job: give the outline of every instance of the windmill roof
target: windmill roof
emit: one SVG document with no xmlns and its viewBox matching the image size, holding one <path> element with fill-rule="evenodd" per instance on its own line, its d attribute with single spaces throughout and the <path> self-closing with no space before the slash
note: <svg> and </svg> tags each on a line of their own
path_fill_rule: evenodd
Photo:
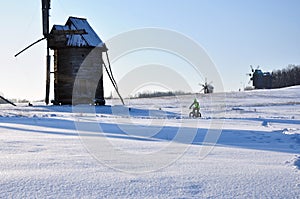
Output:
<svg viewBox="0 0 300 199">
<path fill-rule="evenodd" d="M 78 35 L 74 34 L 73 35 L 67 34 L 66 37 L 66 44 L 64 44 L 68 47 L 95 47 L 100 46 L 101 48 L 104 44 L 103 42 L 89 24 L 85 18 L 69 17 L 65 25 L 54 25 L 52 29 L 53 30 L 85 30 L 87 34 Z"/>
</svg>

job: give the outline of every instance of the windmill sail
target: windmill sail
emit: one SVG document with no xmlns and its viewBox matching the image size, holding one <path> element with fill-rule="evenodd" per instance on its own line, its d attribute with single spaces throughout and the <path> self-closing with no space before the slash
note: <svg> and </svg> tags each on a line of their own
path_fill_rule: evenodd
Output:
<svg viewBox="0 0 300 199">
<path fill-rule="evenodd" d="M 15 104 L 7 99 L 0 95 L 0 100 L 2 100 L 7 103 L 12 104 L 10 105 L 17 106 Z"/>
<path fill-rule="evenodd" d="M 42 17 L 43 29 L 43 33 L 44 37 L 48 37 L 49 35 L 49 16 L 50 4 L 50 0 L 42 0 Z"/>
</svg>

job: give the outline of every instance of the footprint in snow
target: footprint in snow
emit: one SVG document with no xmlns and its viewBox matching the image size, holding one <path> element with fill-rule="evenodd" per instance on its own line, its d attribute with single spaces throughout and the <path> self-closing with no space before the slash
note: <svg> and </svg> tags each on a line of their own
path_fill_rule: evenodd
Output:
<svg viewBox="0 0 300 199">
<path fill-rule="evenodd" d="M 272 126 L 268 123 L 270 122 L 264 121 L 263 121 L 261 125 L 265 127 L 269 127 Z"/>
<path fill-rule="evenodd" d="M 300 156 L 299 156 L 295 159 L 294 164 L 295 167 L 296 165 L 296 168 L 300 170 Z"/>
</svg>

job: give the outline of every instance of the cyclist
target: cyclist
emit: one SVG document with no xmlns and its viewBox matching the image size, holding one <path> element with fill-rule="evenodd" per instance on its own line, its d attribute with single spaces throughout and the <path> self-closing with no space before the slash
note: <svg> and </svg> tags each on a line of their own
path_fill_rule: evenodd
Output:
<svg viewBox="0 0 300 199">
<path fill-rule="evenodd" d="M 194 116 L 199 117 L 200 117 L 200 112 L 199 114 L 200 106 L 198 100 L 195 98 L 193 102 L 189 108 L 190 110 L 193 106 L 193 111 L 192 111 L 194 115 Z"/>
</svg>

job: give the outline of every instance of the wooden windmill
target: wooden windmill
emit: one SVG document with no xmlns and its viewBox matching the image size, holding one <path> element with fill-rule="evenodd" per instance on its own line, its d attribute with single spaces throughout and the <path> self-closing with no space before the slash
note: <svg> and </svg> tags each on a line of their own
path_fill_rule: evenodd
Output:
<svg viewBox="0 0 300 199">
<path fill-rule="evenodd" d="M 41 0 L 42 4 L 42 17 L 43 37 L 15 55 L 15 57 L 34 45 L 44 40 L 47 40 L 46 55 L 46 90 L 45 103 L 49 105 L 50 79 L 50 66 L 51 62 L 50 49 L 54 50 L 54 97 L 53 104 L 58 105 L 83 103 L 99 105 L 105 105 L 103 83 L 103 67 L 105 67 L 107 73 L 113 85 L 123 104 L 124 104 L 122 97 L 121 97 L 115 80 L 114 80 L 108 57 L 106 46 L 90 26 L 86 19 L 82 18 L 70 17 L 69 18 L 65 25 L 54 25 L 50 32 L 49 23 L 50 0 Z M 88 64 L 84 74 L 78 74 L 79 69 L 84 63 Z M 105 52 L 108 64 L 108 68 L 102 58 L 102 53 Z M 76 82 L 80 84 L 75 87 L 80 89 L 73 89 Z M 92 57 L 89 62 L 84 60 L 88 58 Z M 94 53 L 93 57 L 89 55 Z M 77 100 L 74 100 L 74 95 Z M 96 87 L 93 89 L 90 87 Z"/>
<path fill-rule="evenodd" d="M 205 78 L 205 83 L 203 84 L 199 83 L 199 85 L 203 87 L 200 91 L 200 92 L 204 91 L 204 95 L 205 94 L 213 93 L 214 87 L 212 86 L 212 82 L 208 83 L 207 82 L 207 78 Z"/>
</svg>

